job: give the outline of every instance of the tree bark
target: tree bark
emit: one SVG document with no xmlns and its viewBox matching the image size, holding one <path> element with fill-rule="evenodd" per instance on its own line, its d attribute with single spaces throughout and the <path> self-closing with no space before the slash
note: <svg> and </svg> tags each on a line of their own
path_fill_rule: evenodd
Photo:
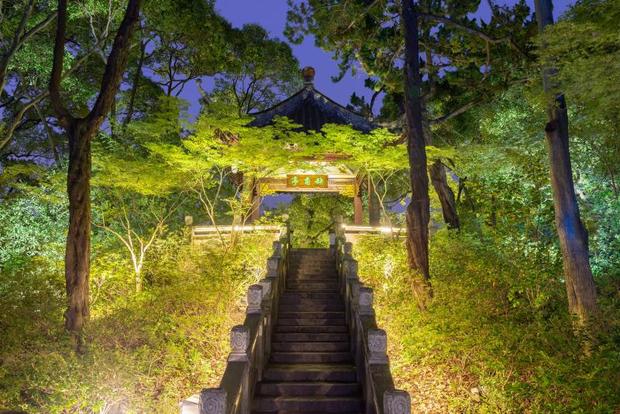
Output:
<svg viewBox="0 0 620 414">
<path fill-rule="evenodd" d="M 69 226 L 66 245 L 65 266 L 66 289 L 68 300 L 65 316 L 65 327 L 78 338 L 78 351 L 80 347 L 80 335 L 89 314 L 89 296 L 88 298 L 91 212 L 90 200 L 91 141 L 111 108 L 120 85 L 128 57 L 131 37 L 139 16 L 141 0 L 129 0 L 125 14 L 117 32 L 110 54 L 107 60 L 99 93 L 92 109 L 84 118 L 73 117 L 62 101 L 60 89 L 64 56 L 67 19 L 67 0 L 58 0 L 58 16 L 52 68 L 49 87 L 50 101 L 60 123 L 67 132 L 69 143 L 69 160 L 67 186 L 69 202 Z"/>
<path fill-rule="evenodd" d="M 367 177 L 368 197 L 368 202 L 369 222 L 370 226 L 377 226 L 381 224 L 381 209 L 379 197 L 377 195 L 375 185 L 373 182 L 372 178 L 369 173 Z"/>
<path fill-rule="evenodd" d="M 424 296 L 431 296 L 428 248 L 428 228 L 430 217 L 430 205 L 428 191 L 427 161 L 423 128 L 423 118 L 421 102 L 421 83 L 419 61 L 418 15 L 412 0 L 402 0 L 402 18 L 403 34 L 405 38 L 405 55 L 404 78 L 406 130 L 412 194 L 407 210 L 407 223 L 408 231 L 407 246 L 410 268 L 421 275 L 423 282 Z"/>
<path fill-rule="evenodd" d="M 460 228 L 460 220 L 457 212 L 455 196 L 447 181 L 446 169 L 441 160 L 437 159 L 431 166 L 429 170 L 432 184 L 439 198 L 442 208 L 443 217 L 445 222 L 449 228 L 454 229 Z"/>
<path fill-rule="evenodd" d="M 596 298 L 596 289 L 589 261 L 588 234 L 580 218 L 579 208 L 575 192 L 570 158 L 569 143 L 568 114 L 563 94 L 557 91 L 552 79 L 556 71 L 552 68 L 545 68 L 543 74 L 543 82 L 545 93 L 549 95 L 548 122 L 545 128 L 545 132 L 550 164 L 550 172 L 555 214 L 555 222 L 563 258 L 563 266 L 568 299 L 569 312 L 577 317 L 580 324 L 584 325 L 598 310 Z M 536 10 L 539 32 L 543 33 L 546 26 L 553 24 L 552 5 L 551 0 L 535 0 Z"/>
<path fill-rule="evenodd" d="M 66 243 L 65 262 L 65 272 L 68 307 L 65 313 L 65 320 L 66 328 L 72 332 L 79 332 L 82 328 L 89 315 L 89 274 L 90 252 L 90 228 L 91 216 L 90 193 L 91 157 L 91 141 L 85 123 L 81 121 L 73 122 L 67 132 L 69 143 L 69 159 L 67 183 L 67 189 L 69 201 L 69 225 Z"/>
</svg>

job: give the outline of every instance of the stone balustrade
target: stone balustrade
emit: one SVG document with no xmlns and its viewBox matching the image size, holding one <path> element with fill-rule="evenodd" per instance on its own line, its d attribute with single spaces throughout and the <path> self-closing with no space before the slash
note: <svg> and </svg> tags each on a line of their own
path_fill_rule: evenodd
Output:
<svg viewBox="0 0 620 414">
<path fill-rule="evenodd" d="M 285 277 L 287 270 L 287 260 L 290 244 L 289 231 L 283 230 L 278 241 L 273 242 L 273 254 L 267 261 L 267 273 L 265 278 L 248 288 L 246 316 L 243 324 L 233 327 L 230 334 L 231 351 L 228 358 L 226 368 L 218 388 L 207 388 L 180 403 L 180 414 L 246 414 L 250 412 L 254 386 L 262 377 L 262 373 L 271 351 L 272 321 L 276 320 L 280 295 L 285 287 Z"/>
<path fill-rule="evenodd" d="M 366 403 L 365 414 L 408 414 L 412 411 L 410 397 L 407 392 L 395 389 L 389 365 L 389 359 L 387 353 L 387 336 L 385 331 L 377 327 L 373 305 L 373 290 L 362 283 L 358 277 L 358 264 L 352 255 L 352 243 L 348 242 L 344 233 L 341 228 L 337 225 L 337 233 L 330 237 L 333 244 L 331 247 L 337 255 L 337 266 L 341 291 L 345 299 L 346 316 L 351 334 L 351 342 L 359 379 L 363 387 L 364 399 Z"/>
</svg>

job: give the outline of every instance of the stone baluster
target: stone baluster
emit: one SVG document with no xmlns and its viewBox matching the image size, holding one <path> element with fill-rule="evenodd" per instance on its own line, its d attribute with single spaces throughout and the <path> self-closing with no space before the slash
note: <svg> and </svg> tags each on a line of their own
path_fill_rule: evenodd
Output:
<svg viewBox="0 0 620 414">
<path fill-rule="evenodd" d="M 383 414 L 411 414 L 411 400 L 409 395 L 407 392 L 399 390 L 388 390 L 384 392 L 383 399 Z"/>
<path fill-rule="evenodd" d="M 267 259 L 267 273 L 266 277 L 269 278 L 277 278 L 278 276 L 278 271 L 280 259 L 280 257 L 274 255 Z"/>
<path fill-rule="evenodd" d="M 389 362 L 387 354 L 387 336 L 385 331 L 381 329 L 369 329 L 367 337 L 368 353 L 368 363 L 371 365 L 385 365 Z"/>
<path fill-rule="evenodd" d="M 211 388 L 209 389 L 205 389 L 200 393 L 199 402 L 199 414 L 226 414 L 226 405 L 227 395 L 226 391 L 220 388 Z"/>
<path fill-rule="evenodd" d="M 231 352 L 229 356 L 228 361 L 249 361 L 248 351 L 250 336 L 249 330 L 246 326 L 242 325 L 237 325 L 231 329 L 230 341 L 231 345 Z"/>
<path fill-rule="evenodd" d="M 374 315 L 373 302 L 373 289 L 366 287 L 360 287 L 359 290 L 358 303 L 357 301 L 358 307 L 358 314 L 361 316 L 370 316 Z"/>
<path fill-rule="evenodd" d="M 274 241 L 273 244 L 273 253 L 272 257 L 281 258 L 283 254 L 282 249 L 282 243 L 279 241 Z"/>
<path fill-rule="evenodd" d="M 247 307 L 246 314 L 260 314 L 262 311 L 263 287 L 259 284 L 255 284 L 248 287 L 247 300 Z"/>
</svg>

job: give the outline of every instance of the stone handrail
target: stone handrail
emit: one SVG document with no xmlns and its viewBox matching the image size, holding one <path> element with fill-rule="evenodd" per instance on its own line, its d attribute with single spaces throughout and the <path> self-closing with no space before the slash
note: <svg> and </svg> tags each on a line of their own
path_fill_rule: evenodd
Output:
<svg viewBox="0 0 620 414">
<path fill-rule="evenodd" d="M 352 256 L 352 244 L 347 242 L 343 230 L 337 228 L 338 233 L 331 235 L 330 240 L 336 255 L 340 290 L 345 300 L 346 317 L 351 334 L 352 351 L 354 356 L 359 380 L 362 384 L 366 409 L 366 414 L 409 414 L 411 410 L 410 395 L 406 392 L 395 389 L 389 365 L 389 359 L 387 353 L 387 337 L 384 330 L 378 329 L 373 308 L 373 290 L 365 286 L 358 278 L 358 263 Z"/>
<path fill-rule="evenodd" d="M 267 261 L 267 276 L 257 284 L 250 286 L 248 290 L 246 316 L 243 324 L 232 328 L 230 337 L 231 349 L 226 368 L 218 388 L 208 388 L 180 403 L 180 414 L 246 414 L 250 412 L 254 385 L 261 380 L 264 367 L 270 356 L 271 346 L 272 322 L 277 320 L 278 303 L 282 291 L 284 290 L 290 244 L 289 232 L 286 230 L 281 233 L 279 240 L 273 243 L 273 254 Z"/>
</svg>

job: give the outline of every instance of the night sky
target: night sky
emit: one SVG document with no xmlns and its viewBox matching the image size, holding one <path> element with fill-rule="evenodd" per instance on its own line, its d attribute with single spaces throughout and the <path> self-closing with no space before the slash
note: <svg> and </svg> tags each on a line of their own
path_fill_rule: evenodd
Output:
<svg viewBox="0 0 620 414">
<path fill-rule="evenodd" d="M 313 38 L 306 38 L 301 45 L 291 45 L 294 53 L 300 63 L 301 67 L 312 66 L 316 68 L 317 74 L 315 81 L 316 88 L 341 104 L 347 105 L 352 92 L 369 97 L 371 92 L 364 87 L 365 73 L 359 73 L 354 77 L 350 73 L 338 83 L 333 83 L 330 78 L 339 72 L 336 62 L 332 59 L 330 54 L 315 46 Z M 285 0 L 216 0 L 216 7 L 219 12 L 236 27 L 240 27 L 247 23 L 255 23 L 261 25 L 270 32 L 272 36 L 285 40 L 283 33 L 286 21 L 286 15 L 288 7 Z M 190 102 L 190 111 L 193 115 L 197 112 L 199 95 L 196 85 L 192 83 L 192 85 L 188 85 L 181 96 Z M 556 18 L 566 11 L 570 5 L 574 4 L 574 0 L 554 0 Z M 490 11 L 486 1 L 482 1 L 481 6 L 477 14 L 481 19 L 489 19 Z M 496 4 L 515 4 L 514 0 L 503 1 L 499 0 Z M 525 0 L 531 9 L 534 10 L 534 0 Z"/>
</svg>

